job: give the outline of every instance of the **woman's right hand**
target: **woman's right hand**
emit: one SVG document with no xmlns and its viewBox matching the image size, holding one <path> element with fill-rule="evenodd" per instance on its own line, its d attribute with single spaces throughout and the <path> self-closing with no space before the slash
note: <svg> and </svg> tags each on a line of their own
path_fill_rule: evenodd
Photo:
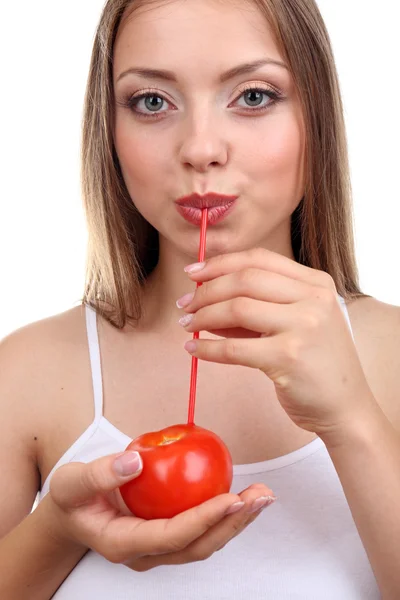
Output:
<svg viewBox="0 0 400 600">
<path fill-rule="evenodd" d="M 160 565 L 180 564 L 204 560 L 223 547 L 257 517 L 261 510 L 251 511 L 254 501 L 261 497 L 269 497 L 264 507 L 272 503 L 273 492 L 263 484 L 254 484 L 237 495 L 232 493 L 221 494 L 170 519 L 143 520 L 132 515 L 124 503 L 118 489 L 124 483 L 141 475 L 141 458 L 134 452 L 125 452 L 100 458 L 88 463 L 70 463 L 57 469 L 51 480 L 50 491 L 52 509 L 62 537 L 95 551 L 112 563 L 123 564 L 136 571 L 145 571 Z M 131 462 L 131 474 L 123 476 L 115 464 L 136 455 L 139 459 L 136 466 L 140 469 L 133 472 L 135 464 Z"/>
</svg>

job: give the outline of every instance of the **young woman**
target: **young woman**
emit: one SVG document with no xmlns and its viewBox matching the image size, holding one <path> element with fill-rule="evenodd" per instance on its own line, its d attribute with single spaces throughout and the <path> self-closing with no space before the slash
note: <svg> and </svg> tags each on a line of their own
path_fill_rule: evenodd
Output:
<svg viewBox="0 0 400 600">
<path fill-rule="evenodd" d="M 400 476 L 400 413 L 399 354 L 400 309 L 360 293 L 354 256 L 347 150 L 339 87 L 328 35 L 314 0 L 107 1 L 94 44 L 85 109 L 83 145 L 83 191 L 89 231 L 87 284 L 82 306 L 16 331 L 1 343 L 1 391 L 0 596 L 9 600 L 69 600 L 146 598 L 201 599 L 286 598 L 358 600 L 400 598 Z M 133 437 L 186 420 L 191 353 L 200 359 L 196 423 L 217 433 L 226 442 L 235 463 L 232 490 L 169 520 L 142 521 L 128 512 L 116 490 L 130 478 L 141 476 L 141 457 L 123 451 Z M 206 265 L 183 269 L 197 260 L 201 207 L 210 206 Z M 186 345 L 195 330 L 203 332 L 198 343 Z M 39 489 L 39 506 L 29 514 Z"/>
</svg>

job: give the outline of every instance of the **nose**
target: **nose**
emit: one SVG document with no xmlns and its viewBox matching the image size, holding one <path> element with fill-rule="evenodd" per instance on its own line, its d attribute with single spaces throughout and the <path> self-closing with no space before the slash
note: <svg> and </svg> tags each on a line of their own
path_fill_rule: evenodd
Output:
<svg viewBox="0 0 400 600">
<path fill-rule="evenodd" d="M 223 137 L 217 123 L 208 115 L 203 114 L 202 117 L 196 119 L 192 117 L 183 130 L 183 138 L 180 147 L 180 160 L 185 167 L 191 167 L 197 171 L 203 173 L 212 167 L 223 166 L 227 163 L 228 157 L 228 146 L 227 142 Z"/>
</svg>

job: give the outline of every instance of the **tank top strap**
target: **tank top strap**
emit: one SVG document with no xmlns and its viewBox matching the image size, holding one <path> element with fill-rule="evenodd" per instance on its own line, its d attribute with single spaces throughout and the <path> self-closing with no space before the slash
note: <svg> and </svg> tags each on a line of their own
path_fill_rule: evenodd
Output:
<svg viewBox="0 0 400 600">
<path fill-rule="evenodd" d="M 348 325 L 349 327 L 350 332 L 354 341 L 355 341 L 353 332 L 349 315 L 346 303 L 344 299 L 341 295 L 338 294 L 338 298 Z"/>
<path fill-rule="evenodd" d="M 94 423 L 98 423 L 103 415 L 103 389 L 102 382 L 101 361 L 99 341 L 97 326 L 97 316 L 96 312 L 92 307 L 85 305 L 86 324 L 91 368 L 93 386 L 95 415 Z"/>
</svg>

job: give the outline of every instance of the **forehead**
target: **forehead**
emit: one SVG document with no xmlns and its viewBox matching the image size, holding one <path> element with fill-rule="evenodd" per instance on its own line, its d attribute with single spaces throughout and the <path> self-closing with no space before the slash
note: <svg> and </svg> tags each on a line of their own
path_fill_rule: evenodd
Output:
<svg viewBox="0 0 400 600">
<path fill-rule="evenodd" d="M 273 59 L 282 60 L 271 28 L 266 18 L 251 1 L 243 0 L 166 0 L 141 4 L 140 8 L 127 10 L 120 25 L 114 49 L 114 70 L 119 72 L 135 64 L 148 65 L 150 61 L 174 67 L 178 70 L 181 62 L 187 66 L 190 62 L 198 68 L 199 62 L 209 69 L 212 65 L 212 57 L 229 59 L 229 65 L 268 56 Z"/>
</svg>

